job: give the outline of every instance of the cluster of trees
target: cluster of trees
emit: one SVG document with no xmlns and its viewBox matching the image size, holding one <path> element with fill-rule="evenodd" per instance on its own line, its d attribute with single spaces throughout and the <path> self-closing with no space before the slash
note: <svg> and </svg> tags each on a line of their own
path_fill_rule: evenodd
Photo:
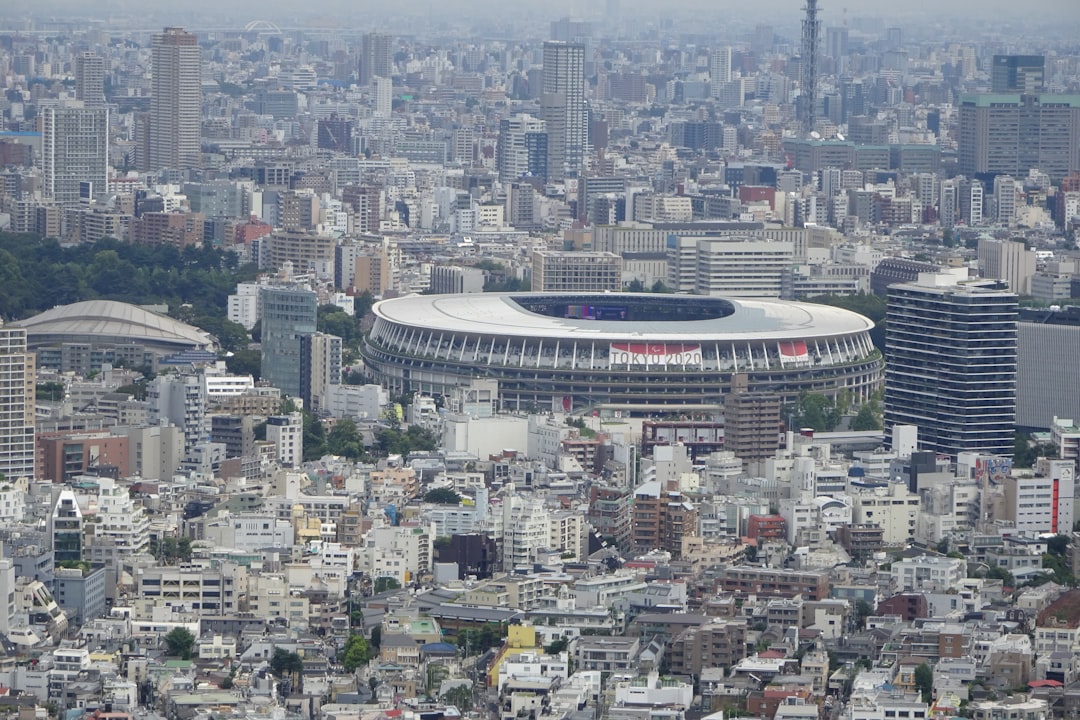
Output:
<svg viewBox="0 0 1080 720">
<path fill-rule="evenodd" d="M 196 638 L 190 631 L 183 627 L 177 627 L 172 630 L 163 637 L 166 647 L 166 654 L 171 657 L 177 657 L 184 660 L 191 659 L 195 648 Z"/>
<path fill-rule="evenodd" d="M 188 304 L 193 318 L 225 318 L 228 294 L 234 292 L 237 282 L 253 279 L 257 274 L 255 266 L 240 266 L 237 254 L 208 247 L 189 247 L 181 250 L 172 246 L 149 246 L 124 243 L 111 238 L 64 248 L 56 239 L 44 240 L 33 234 L 0 233 L 0 317 L 23 318 L 56 306 L 97 298 L 136 303 L 160 303 L 176 309 Z"/>
<path fill-rule="evenodd" d="M 192 557 L 192 546 L 191 539 L 187 537 L 176 538 L 172 537 L 163 538 L 151 537 L 149 550 L 151 555 L 164 565 L 172 565 L 177 563 L 190 561 Z"/>
<path fill-rule="evenodd" d="M 641 280 L 633 279 L 625 288 L 626 292 L 639 293 L 644 293 L 649 292 L 659 294 L 672 294 L 674 291 L 670 288 L 661 280 L 656 280 L 651 287 L 647 288 Z"/>
<path fill-rule="evenodd" d="M 432 431 L 414 424 L 403 430 L 398 426 L 393 426 L 380 428 L 376 435 L 374 449 L 380 458 L 392 455 L 400 455 L 405 456 L 414 451 L 434 451 L 438 444 L 438 439 Z"/>
<path fill-rule="evenodd" d="M 423 498 L 423 502 L 438 504 L 455 505 L 459 504 L 461 500 L 461 496 L 453 490 L 448 488 L 435 488 L 427 492 Z"/>
<path fill-rule="evenodd" d="M 476 629 L 461 629 L 457 634 L 457 646 L 465 651 L 465 656 L 480 655 L 488 650 L 501 644 L 507 633 L 506 627 L 500 624 L 487 623 Z"/>
<path fill-rule="evenodd" d="M 405 456 L 414 451 L 432 451 L 438 446 L 438 439 L 432 431 L 418 426 L 411 426 L 405 430 L 396 425 L 377 428 L 373 445 L 366 445 L 355 422 L 349 418 L 338 419 L 328 432 L 320 420 L 310 412 L 303 411 L 303 456 L 305 461 L 316 460 L 327 454 L 345 457 L 353 461 L 369 462 L 378 457 L 386 457 L 394 454 Z"/>
<path fill-rule="evenodd" d="M 820 393 L 802 393 L 795 408 L 793 419 L 795 428 L 811 428 L 818 432 L 831 432 L 839 426 L 843 418 L 850 410 L 850 400 L 843 396 L 835 400 Z M 856 431 L 882 430 L 882 413 L 878 397 L 873 397 L 870 401 L 861 405 L 850 421 L 850 429 Z"/>
<path fill-rule="evenodd" d="M 1059 448 L 1053 443 L 1040 442 L 1025 433 L 1017 432 L 1014 437 L 1014 447 L 1013 466 L 1019 468 L 1032 468 L 1039 457 L 1054 458 L 1059 457 Z"/>
<path fill-rule="evenodd" d="M 367 664 L 375 655 L 375 653 L 365 637 L 361 634 L 357 633 L 352 633 L 345 645 L 342 657 L 342 664 L 346 671 L 352 672 L 359 667 Z"/>
</svg>

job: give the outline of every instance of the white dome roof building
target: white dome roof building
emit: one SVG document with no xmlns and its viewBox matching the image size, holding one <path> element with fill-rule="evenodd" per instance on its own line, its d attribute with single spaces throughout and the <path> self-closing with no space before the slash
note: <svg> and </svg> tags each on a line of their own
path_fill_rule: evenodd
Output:
<svg viewBox="0 0 1080 720">
<path fill-rule="evenodd" d="M 107 300 L 91 300 L 56 307 L 12 325 L 26 329 L 28 349 L 38 354 L 38 366 L 65 371 L 83 372 L 99 368 L 101 363 L 108 362 L 136 367 L 149 364 L 163 357 L 187 351 L 214 351 L 215 339 L 207 332 L 164 315 L 130 304 Z"/>
</svg>

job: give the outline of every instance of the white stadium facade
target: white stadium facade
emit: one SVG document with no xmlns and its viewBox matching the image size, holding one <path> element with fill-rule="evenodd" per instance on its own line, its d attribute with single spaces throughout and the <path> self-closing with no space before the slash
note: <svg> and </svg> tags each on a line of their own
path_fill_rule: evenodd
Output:
<svg viewBox="0 0 1080 720">
<path fill-rule="evenodd" d="M 502 409 L 554 408 L 569 411 L 612 409 L 638 414 L 704 411 L 721 407 L 734 374 L 746 374 L 750 391 L 776 393 L 785 402 L 794 402 L 802 392 L 820 392 L 832 397 L 846 390 L 854 402 L 866 400 L 881 383 L 883 360 L 869 338 L 873 323 L 859 314 L 831 306 L 766 299 L 619 293 L 474 294 L 411 296 L 385 300 L 374 305 L 375 320 L 361 353 L 370 377 L 394 392 L 421 392 L 440 396 L 477 378 L 497 379 Z"/>
</svg>

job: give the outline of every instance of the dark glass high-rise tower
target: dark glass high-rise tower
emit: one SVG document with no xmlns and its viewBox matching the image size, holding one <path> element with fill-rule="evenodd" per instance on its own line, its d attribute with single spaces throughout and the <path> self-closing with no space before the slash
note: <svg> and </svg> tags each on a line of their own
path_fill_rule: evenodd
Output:
<svg viewBox="0 0 1080 720">
<path fill-rule="evenodd" d="M 921 449 L 952 455 L 966 451 L 1012 455 L 1016 409 L 1018 296 L 999 281 L 958 279 L 954 274 L 921 274 L 918 281 L 890 286 L 888 293 L 885 383 L 885 423 L 889 433 L 894 425 L 917 425 Z"/>
</svg>

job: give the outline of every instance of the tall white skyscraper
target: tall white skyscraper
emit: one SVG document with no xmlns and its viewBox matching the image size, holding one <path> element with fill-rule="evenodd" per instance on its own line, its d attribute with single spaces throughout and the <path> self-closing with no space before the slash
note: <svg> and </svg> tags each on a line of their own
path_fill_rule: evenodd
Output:
<svg viewBox="0 0 1080 720">
<path fill-rule="evenodd" d="M 714 97 L 718 95 L 715 89 L 718 83 L 723 83 L 730 82 L 732 78 L 731 62 L 732 56 L 732 52 L 730 47 L 724 47 L 713 51 L 710 57 L 710 79 L 714 89 L 713 93 Z"/>
<path fill-rule="evenodd" d="M 393 86 L 391 77 L 375 77 L 373 80 L 375 100 L 375 116 L 385 118 L 390 117 L 392 110 Z"/>
<path fill-rule="evenodd" d="M 105 101 L 104 93 L 105 61 L 103 57 L 90 52 L 84 52 L 77 56 L 75 62 L 76 90 L 76 99 L 83 102 L 88 106 L 103 105 Z"/>
<path fill-rule="evenodd" d="M 585 84 L 584 73 L 585 45 L 554 41 L 547 41 L 543 47 L 543 83 L 541 99 L 542 117 L 546 124 L 548 135 L 548 177 L 554 181 L 578 175 L 582 168 L 587 140 L 587 116 L 585 104 Z"/>
<path fill-rule="evenodd" d="M 10 479 L 34 476 L 35 462 L 35 355 L 27 351 L 27 334 L 24 328 L 6 327 L 0 322 L 0 473 Z"/>
<path fill-rule="evenodd" d="M 77 205 L 80 201 L 80 183 L 89 182 L 90 196 L 100 199 L 107 194 L 109 159 L 109 112 L 105 106 L 87 107 L 80 101 L 70 101 L 61 105 L 42 108 L 42 148 L 43 182 L 45 196 L 63 206 Z"/>
<path fill-rule="evenodd" d="M 163 168 L 184 169 L 199 167 L 201 163 L 201 52 L 196 36 L 179 27 L 166 27 L 164 32 L 154 36 L 152 46 L 152 67 L 149 150 L 149 169 L 155 170 Z"/>
</svg>

